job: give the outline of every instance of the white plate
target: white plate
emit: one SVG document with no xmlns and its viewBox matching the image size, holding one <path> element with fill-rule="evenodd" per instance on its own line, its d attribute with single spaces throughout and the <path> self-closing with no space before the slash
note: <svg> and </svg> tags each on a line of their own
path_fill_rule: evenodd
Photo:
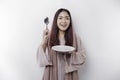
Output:
<svg viewBox="0 0 120 80">
<path fill-rule="evenodd" d="M 57 46 L 53 46 L 52 49 L 56 51 L 63 52 L 70 52 L 75 50 L 75 48 L 71 46 L 59 45 L 55 45 Z"/>
</svg>

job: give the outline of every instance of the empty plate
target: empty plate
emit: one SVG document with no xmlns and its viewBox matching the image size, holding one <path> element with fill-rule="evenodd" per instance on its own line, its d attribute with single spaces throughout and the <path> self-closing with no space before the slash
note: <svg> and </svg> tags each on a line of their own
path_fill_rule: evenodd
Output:
<svg viewBox="0 0 120 80">
<path fill-rule="evenodd" d="M 59 52 L 70 52 L 75 50 L 75 48 L 71 46 L 61 45 L 55 45 L 57 46 L 53 46 L 52 49 Z"/>
</svg>

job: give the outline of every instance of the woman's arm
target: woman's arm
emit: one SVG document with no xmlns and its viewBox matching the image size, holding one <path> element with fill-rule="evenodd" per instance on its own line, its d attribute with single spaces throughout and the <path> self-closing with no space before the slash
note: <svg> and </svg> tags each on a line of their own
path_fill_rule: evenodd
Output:
<svg viewBox="0 0 120 80">
<path fill-rule="evenodd" d="M 50 65 L 52 65 L 49 59 L 50 59 L 48 55 L 48 29 L 46 29 L 45 31 L 44 29 L 43 35 L 43 39 L 39 47 L 38 46 L 37 54 L 37 58 L 38 64 L 41 66 L 39 67 L 44 67 Z"/>
<path fill-rule="evenodd" d="M 46 48 L 48 44 L 48 40 L 49 30 L 47 29 L 46 28 L 43 32 L 43 38 L 42 43 L 42 47 L 45 53 L 46 49 Z"/>
</svg>

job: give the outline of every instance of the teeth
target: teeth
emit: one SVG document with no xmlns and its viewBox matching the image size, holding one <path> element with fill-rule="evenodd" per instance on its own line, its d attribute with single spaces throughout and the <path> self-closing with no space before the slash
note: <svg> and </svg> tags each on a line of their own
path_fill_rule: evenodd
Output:
<svg viewBox="0 0 120 80">
<path fill-rule="evenodd" d="M 67 26 L 63 26 L 61 27 L 65 27 Z"/>
<path fill-rule="evenodd" d="M 60 26 L 66 27 L 66 25 L 62 25 Z"/>
</svg>

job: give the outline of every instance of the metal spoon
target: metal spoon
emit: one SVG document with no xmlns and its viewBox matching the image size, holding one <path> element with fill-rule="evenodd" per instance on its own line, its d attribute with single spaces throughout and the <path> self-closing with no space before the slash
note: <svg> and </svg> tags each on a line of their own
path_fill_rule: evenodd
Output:
<svg viewBox="0 0 120 80">
<path fill-rule="evenodd" d="M 47 26 L 49 23 L 49 18 L 47 16 L 44 20 L 44 22 L 46 25 L 46 30 L 48 27 Z"/>
</svg>

